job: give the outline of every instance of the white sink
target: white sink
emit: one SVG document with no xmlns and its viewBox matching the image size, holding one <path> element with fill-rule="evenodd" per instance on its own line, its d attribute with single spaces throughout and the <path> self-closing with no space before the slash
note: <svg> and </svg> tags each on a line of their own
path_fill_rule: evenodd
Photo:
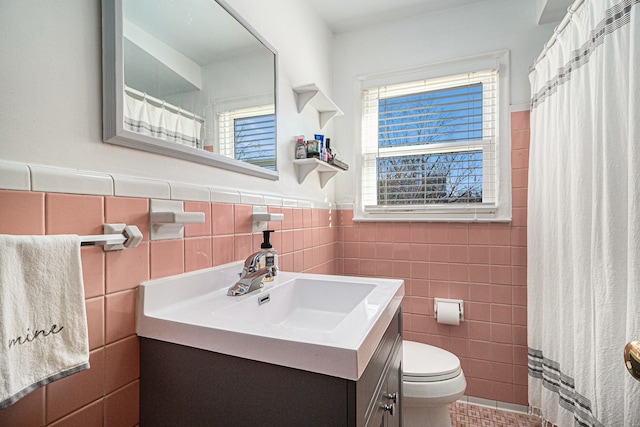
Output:
<svg viewBox="0 0 640 427">
<path fill-rule="evenodd" d="M 258 322 L 292 328 L 297 328 L 321 331 L 333 331 L 377 286 L 373 284 L 348 281 L 338 281 L 319 278 L 299 277 L 291 280 L 284 285 L 268 289 L 258 298 L 247 299 L 215 312 L 214 315 L 246 323 Z"/>
<path fill-rule="evenodd" d="M 403 280 L 399 280 L 281 272 L 261 290 L 242 296 L 227 296 L 226 291 L 237 279 L 242 267 L 242 261 L 221 266 L 142 283 L 139 290 L 137 332 L 141 336 L 245 358 L 356 380 L 360 377 L 404 296 Z"/>
</svg>

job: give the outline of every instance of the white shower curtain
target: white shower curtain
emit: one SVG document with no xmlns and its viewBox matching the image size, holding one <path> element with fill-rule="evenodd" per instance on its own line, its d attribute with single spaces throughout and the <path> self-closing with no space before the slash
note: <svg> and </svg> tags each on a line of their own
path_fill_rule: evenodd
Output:
<svg viewBox="0 0 640 427">
<path fill-rule="evenodd" d="M 196 148 L 202 148 L 202 140 L 201 136 L 202 122 L 194 117 L 192 113 L 188 112 L 181 113 L 172 111 L 162 105 L 158 106 L 154 105 L 145 95 L 140 99 L 134 95 L 130 94 L 128 90 L 125 90 L 124 123 L 125 129 L 184 145 Z"/>
<path fill-rule="evenodd" d="M 640 383 L 628 374 L 623 362 L 624 345 L 640 336 L 640 0 L 585 0 L 530 75 L 532 89 L 528 219 L 528 304 L 529 404 L 540 411 L 545 419 L 559 426 L 640 426 Z"/>
</svg>

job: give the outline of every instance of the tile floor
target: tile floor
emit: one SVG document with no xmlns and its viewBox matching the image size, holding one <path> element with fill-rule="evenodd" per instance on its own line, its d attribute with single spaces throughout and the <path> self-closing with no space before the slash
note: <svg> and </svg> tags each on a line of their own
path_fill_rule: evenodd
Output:
<svg viewBox="0 0 640 427">
<path fill-rule="evenodd" d="M 542 423 L 538 417 L 530 415 L 502 410 L 471 404 L 459 402 L 456 402 L 450 405 L 449 410 L 451 415 L 452 427 L 542 427 Z"/>
</svg>

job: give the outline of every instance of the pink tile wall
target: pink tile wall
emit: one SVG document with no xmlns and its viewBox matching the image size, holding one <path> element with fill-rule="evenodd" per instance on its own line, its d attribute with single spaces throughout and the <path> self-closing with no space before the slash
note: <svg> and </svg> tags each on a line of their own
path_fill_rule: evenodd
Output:
<svg viewBox="0 0 640 427">
<path fill-rule="evenodd" d="M 287 271 L 396 277 L 405 279 L 404 325 L 406 338 L 438 345 L 460 356 L 468 382 L 467 395 L 527 405 L 526 292 L 526 236 L 527 170 L 529 139 L 529 112 L 512 113 L 512 154 L 513 220 L 510 224 L 446 223 L 352 223 L 352 211 L 282 207 L 270 207 L 270 212 L 284 214 L 284 221 L 269 224 L 277 231 L 272 240 L 279 253 L 280 268 Z M 82 248 L 82 256 L 90 347 L 90 369 L 38 389 L 10 407 L 0 411 L 0 426 L 132 426 L 138 424 L 139 380 L 139 349 L 135 329 L 135 289 L 141 281 L 240 260 L 260 246 L 262 235 L 250 233 L 250 205 L 185 202 L 185 210 L 205 212 L 205 224 L 187 225 L 184 240 L 148 242 L 148 199 L 108 197 L 0 190 L 0 234 L 52 234 L 57 233 L 100 234 L 104 222 L 124 222 L 138 226 L 146 238 L 137 248 L 105 253 L 101 248 Z M 465 300 L 466 321 L 457 327 L 436 324 L 433 315 L 433 297 L 461 298 Z"/>
<path fill-rule="evenodd" d="M 353 223 L 351 211 L 340 211 L 338 215 L 340 245 L 337 252 L 344 257 L 338 264 L 339 272 L 350 275 L 373 275 L 405 279 L 406 296 L 403 305 L 405 338 L 438 346 L 447 349 L 459 357 L 468 382 L 466 395 L 527 406 L 526 269 L 526 228 L 529 133 L 529 112 L 512 113 L 512 191 L 513 219 L 511 223 Z M 433 297 L 463 299 L 465 303 L 465 321 L 458 326 L 436 324 L 433 311 Z"/>
<path fill-rule="evenodd" d="M 149 242 L 149 199 L 0 190 L 0 234 L 101 234 L 102 224 L 122 222 L 138 226 L 145 236 L 143 242 L 136 248 L 106 253 L 100 248 L 83 247 L 81 251 L 88 323 L 91 368 L 38 389 L 8 408 L 0 411 L 0 426 L 133 426 L 138 423 L 139 401 L 139 345 L 135 330 L 136 287 L 143 281 L 243 259 L 259 247 L 263 235 L 251 233 L 251 205 L 185 202 L 185 210 L 205 212 L 205 224 L 186 225 L 184 239 Z M 272 207 L 271 212 L 285 214 L 285 221 L 270 224 L 276 231 L 271 239 L 279 255 L 280 267 L 284 270 L 334 274 L 336 270 L 336 225 L 331 220 L 331 212 L 325 209 L 309 209 Z"/>
</svg>

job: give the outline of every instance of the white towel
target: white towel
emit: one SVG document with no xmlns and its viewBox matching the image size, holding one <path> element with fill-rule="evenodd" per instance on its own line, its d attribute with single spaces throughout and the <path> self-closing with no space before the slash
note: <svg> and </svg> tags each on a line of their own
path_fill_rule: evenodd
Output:
<svg viewBox="0 0 640 427">
<path fill-rule="evenodd" d="M 89 368 L 88 338 L 80 255 L 80 238 L 74 235 L 34 236 L 0 235 L 0 409 L 7 407 L 37 388 L 56 380 Z"/>
</svg>

